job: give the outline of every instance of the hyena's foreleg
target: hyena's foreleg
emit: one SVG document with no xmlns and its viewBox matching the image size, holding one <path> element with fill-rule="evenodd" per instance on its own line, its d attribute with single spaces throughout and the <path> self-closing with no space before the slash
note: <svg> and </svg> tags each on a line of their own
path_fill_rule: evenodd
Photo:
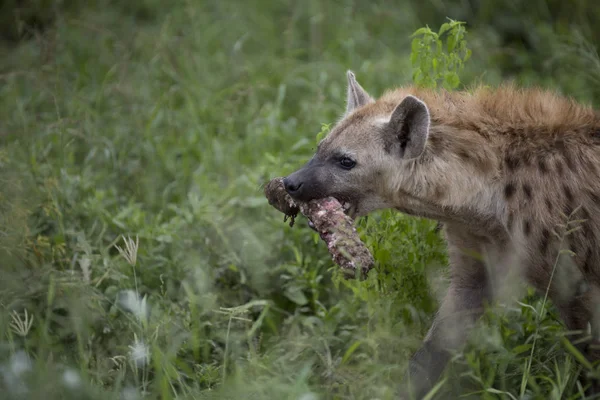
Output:
<svg viewBox="0 0 600 400">
<path fill-rule="evenodd" d="M 412 393 L 415 398 L 419 399 L 426 395 L 433 387 L 445 368 L 453 350 L 457 350 L 465 343 L 471 329 L 483 313 L 485 302 L 490 300 L 491 294 L 488 276 L 484 262 L 476 253 L 478 246 L 474 243 L 466 243 L 464 239 L 460 241 L 460 248 L 453 245 L 453 241 L 449 239 L 450 246 L 449 251 L 452 275 L 450 286 L 431 327 L 420 349 L 414 354 L 409 363 L 406 382 L 408 391 Z"/>
<path fill-rule="evenodd" d="M 469 332 L 475 323 L 483 313 L 483 306 L 486 290 L 481 287 L 461 287 L 452 283 L 447 294 L 422 345 L 411 358 L 407 375 L 410 391 L 414 393 L 415 398 L 420 399 L 433 387 L 445 368 L 453 350 L 459 349 L 465 342 Z"/>
</svg>

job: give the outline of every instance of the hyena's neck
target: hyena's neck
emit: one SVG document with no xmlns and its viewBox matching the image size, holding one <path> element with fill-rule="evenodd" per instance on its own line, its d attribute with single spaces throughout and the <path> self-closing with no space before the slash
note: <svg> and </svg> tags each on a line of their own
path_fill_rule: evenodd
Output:
<svg viewBox="0 0 600 400">
<path fill-rule="evenodd" d="M 501 195 L 502 186 L 474 175 L 463 175 L 468 179 L 452 179 L 449 165 L 447 171 L 436 174 L 431 174 L 419 168 L 415 168 L 415 173 L 412 178 L 406 180 L 408 184 L 401 190 L 396 190 L 392 202 L 396 209 L 407 214 L 437 220 L 443 222 L 452 222 L 471 227 L 483 234 L 496 232 L 504 226 L 505 215 L 506 211 Z"/>
<path fill-rule="evenodd" d="M 405 161 L 402 170 L 393 180 L 395 184 L 391 189 L 393 195 L 392 202 L 395 208 L 405 213 L 446 222 L 457 222 L 487 232 L 495 232 L 502 227 L 506 211 L 505 203 L 502 194 L 503 187 L 499 174 L 497 155 L 497 150 L 491 142 L 475 132 L 458 131 L 455 127 L 437 124 L 432 126 L 427 149 L 420 159 L 413 161 Z"/>
</svg>

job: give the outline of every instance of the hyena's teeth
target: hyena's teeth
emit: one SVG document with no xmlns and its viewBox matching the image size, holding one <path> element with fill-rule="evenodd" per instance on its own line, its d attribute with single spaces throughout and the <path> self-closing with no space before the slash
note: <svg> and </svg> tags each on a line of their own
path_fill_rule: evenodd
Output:
<svg viewBox="0 0 600 400">
<path fill-rule="evenodd" d="M 350 209 L 351 205 L 349 202 L 345 202 L 344 204 L 343 202 L 343 209 L 346 211 Z"/>
</svg>

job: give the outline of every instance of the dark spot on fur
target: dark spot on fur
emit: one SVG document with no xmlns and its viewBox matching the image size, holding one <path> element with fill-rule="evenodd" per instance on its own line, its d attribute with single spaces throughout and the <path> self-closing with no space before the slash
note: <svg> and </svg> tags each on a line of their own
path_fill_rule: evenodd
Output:
<svg viewBox="0 0 600 400">
<path fill-rule="evenodd" d="M 564 167 L 561 160 L 557 158 L 555 164 L 557 173 L 561 176 L 565 175 L 564 174 Z"/>
<path fill-rule="evenodd" d="M 464 161 L 469 161 L 471 157 L 467 151 L 463 149 L 461 149 L 460 151 L 459 149 L 458 156 Z"/>
<path fill-rule="evenodd" d="M 515 169 L 519 167 L 520 159 L 513 154 L 507 154 L 505 157 L 505 163 L 507 167 L 510 171 L 514 171 Z"/>
<path fill-rule="evenodd" d="M 542 255 L 546 255 L 547 252 L 549 247 L 550 241 L 550 232 L 547 228 L 543 228 L 541 233 L 540 246 L 540 251 Z"/>
<path fill-rule="evenodd" d="M 588 190 L 588 193 L 593 202 L 597 204 L 598 205 L 600 205 L 600 195 L 597 193 L 591 190 Z"/>
<path fill-rule="evenodd" d="M 532 198 L 532 189 L 530 185 L 526 183 L 523 183 L 523 190 L 527 198 L 530 199 Z"/>
<path fill-rule="evenodd" d="M 483 157 L 479 157 L 474 161 L 474 165 L 481 171 L 484 173 L 491 173 L 494 169 L 494 165 L 490 160 L 490 159 Z"/>
<path fill-rule="evenodd" d="M 545 199 L 545 203 L 548 210 L 550 213 L 553 209 L 553 205 L 551 200 L 549 199 L 551 198 L 546 197 Z"/>
<path fill-rule="evenodd" d="M 563 184 L 563 188 L 566 199 L 569 204 L 571 204 L 572 203 L 574 199 L 573 194 L 570 188 L 565 184 Z"/>
<path fill-rule="evenodd" d="M 524 220 L 523 226 L 523 230 L 526 236 L 529 236 L 531 232 L 531 222 L 528 220 Z"/>
<path fill-rule="evenodd" d="M 590 214 L 589 211 L 585 208 L 581 208 L 580 210 L 582 219 L 587 220 L 591 219 L 590 218 Z"/>
<path fill-rule="evenodd" d="M 567 165 L 567 166 L 571 171 L 576 172 L 577 170 L 576 166 L 569 152 L 565 152 L 564 155 L 565 162 Z"/>
<path fill-rule="evenodd" d="M 592 250 L 589 246 L 588 248 L 584 259 L 583 267 L 582 268 L 585 273 L 589 273 L 592 272 L 593 268 L 592 261 L 593 254 Z"/>
<path fill-rule="evenodd" d="M 540 157 L 539 159 L 538 157 L 538 167 L 540 171 L 542 174 L 546 174 L 548 171 L 548 169 L 546 163 L 544 159 Z"/>
<path fill-rule="evenodd" d="M 591 243 L 595 243 L 595 236 L 591 228 L 589 223 L 584 222 L 579 225 L 580 229 L 579 229 L 574 232 L 577 236 L 578 243 L 580 243 L 582 247 L 589 248 Z M 583 254 L 578 254 L 579 258 Z M 584 247 L 587 243 L 588 245 Z"/>
<path fill-rule="evenodd" d="M 428 138 L 429 143 L 432 145 L 438 145 L 442 143 L 441 137 L 437 135 L 430 135 Z"/>
<path fill-rule="evenodd" d="M 570 203 L 565 203 L 563 207 L 563 212 L 565 216 L 570 217 L 574 210 L 574 209 Z"/>
<path fill-rule="evenodd" d="M 515 184 L 511 182 L 505 185 L 504 192 L 505 198 L 508 200 L 515 194 L 516 188 Z"/>
<path fill-rule="evenodd" d="M 444 188 L 440 186 L 436 186 L 434 192 L 434 196 L 436 200 L 440 200 L 445 194 L 445 190 Z"/>
</svg>

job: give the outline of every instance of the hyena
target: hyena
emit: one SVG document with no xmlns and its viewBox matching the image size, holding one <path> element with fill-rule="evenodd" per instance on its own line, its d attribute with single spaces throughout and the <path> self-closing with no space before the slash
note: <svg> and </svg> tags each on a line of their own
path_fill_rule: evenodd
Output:
<svg viewBox="0 0 600 400">
<path fill-rule="evenodd" d="M 395 209 L 405 214 L 433 219 L 443 224 L 450 262 L 450 285 L 423 343 L 409 361 L 408 376 L 417 397 L 421 397 L 434 385 L 448 362 L 451 352 L 464 344 L 470 329 L 482 314 L 486 303 L 510 294 L 510 289 L 524 282 L 547 294 L 557 308 L 567 328 L 579 332 L 579 348 L 592 362 L 598 359 L 587 324 L 596 332 L 593 316 L 600 292 L 600 116 L 590 107 L 542 89 L 520 89 L 508 84 L 495 88 L 478 87 L 465 91 L 448 92 L 407 86 L 388 91 L 375 101 L 348 70 L 347 104 L 345 114 L 318 146 L 315 154 L 307 164 L 284 179 L 285 188 L 293 198 L 302 201 L 332 196 L 344 203 L 347 214 L 354 218 L 382 209 Z M 599 391 L 592 382 L 590 392 Z"/>
</svg>

